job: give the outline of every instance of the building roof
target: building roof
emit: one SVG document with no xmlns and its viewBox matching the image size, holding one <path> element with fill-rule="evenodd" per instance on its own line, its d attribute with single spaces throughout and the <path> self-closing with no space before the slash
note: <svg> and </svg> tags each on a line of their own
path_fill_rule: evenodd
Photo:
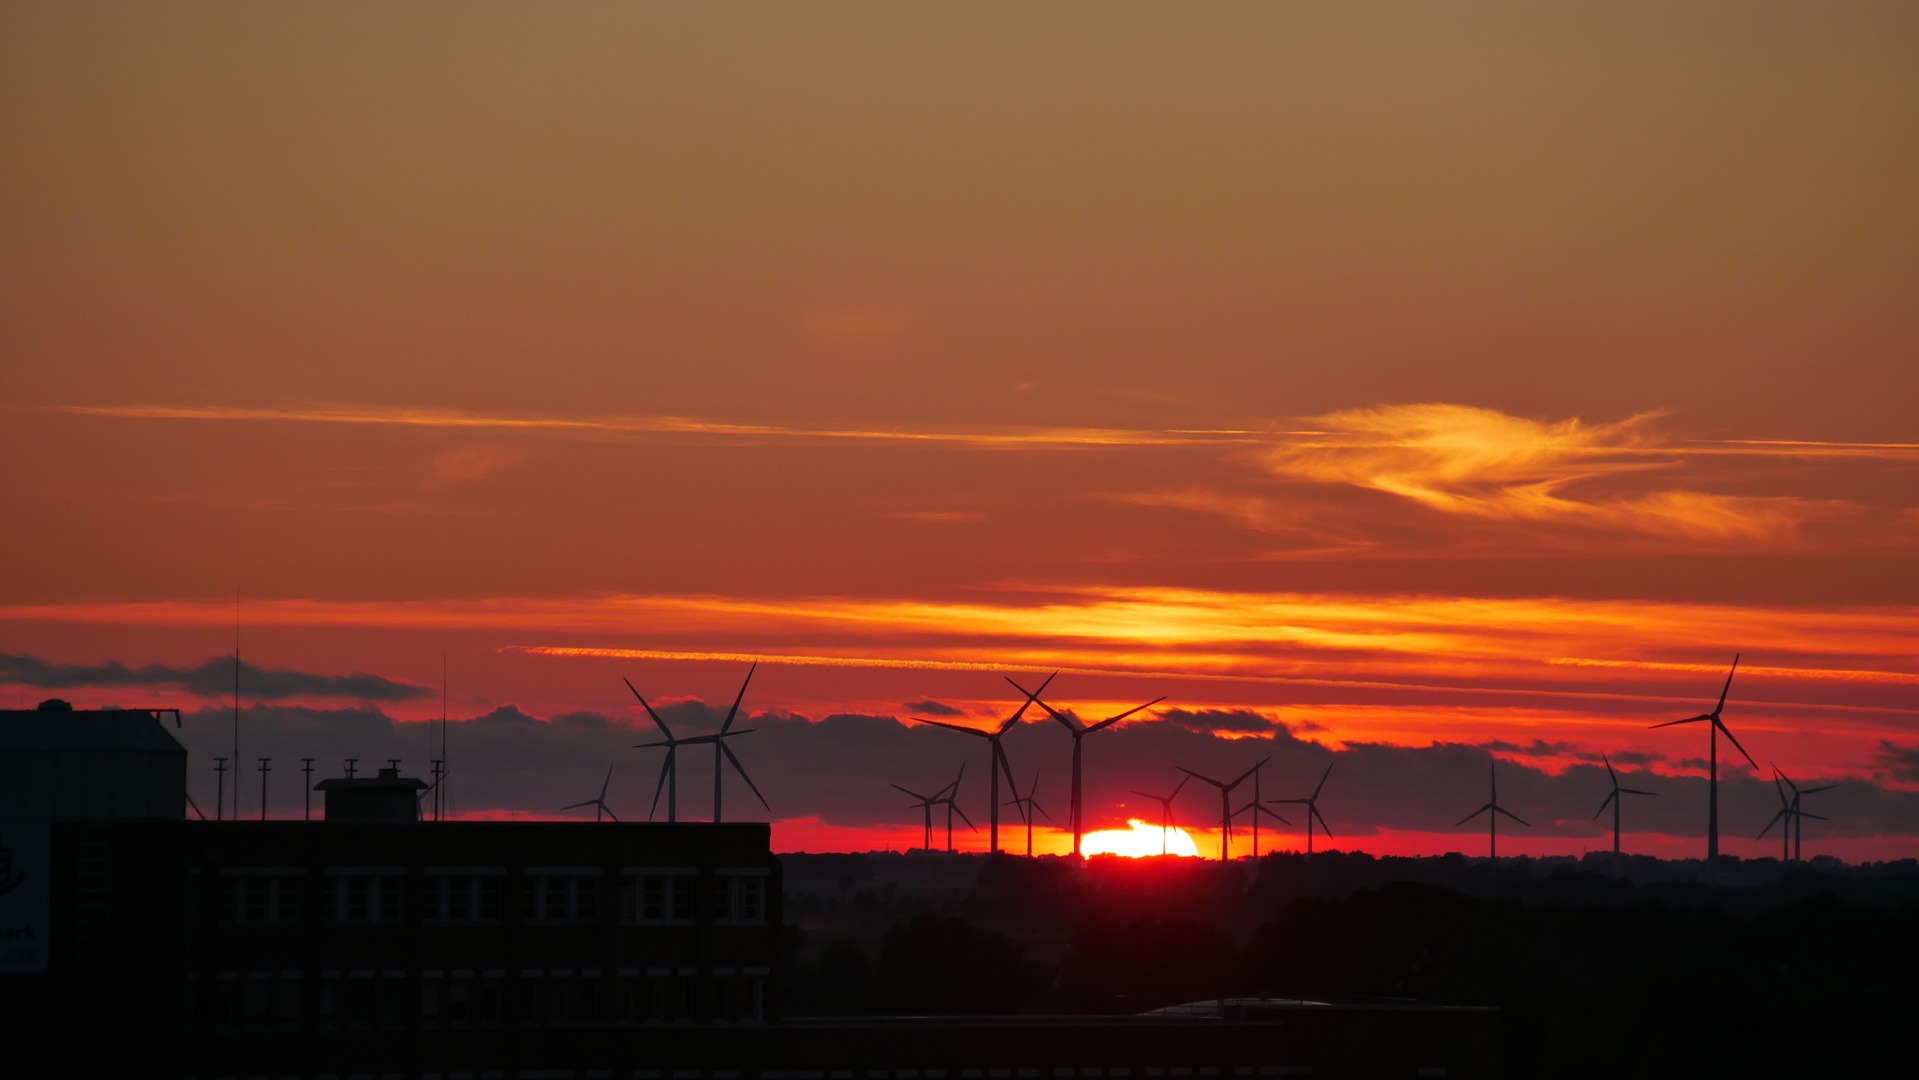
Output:
<svg viewBox="0 0 1919 1080">
<path fill-rule="evenodd" d="M 38 751 L 186 753 L 184 748 L 162 724 L 157 713 L 175 710 L 118 709 L 78 710 L 43 707 L 31 710 L 0 710 L 0 753 Z"/>
</svg>

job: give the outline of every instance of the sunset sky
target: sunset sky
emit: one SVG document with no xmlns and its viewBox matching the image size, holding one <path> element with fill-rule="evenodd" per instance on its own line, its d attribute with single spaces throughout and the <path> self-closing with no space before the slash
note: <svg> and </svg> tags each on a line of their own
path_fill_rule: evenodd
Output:
<svg viewBox="0 0 1919 1080">
<path fill-rule="evenodd" d="M 274 757 L 270 812 L 299 815 L 298 759 L 396 758 L 423 774 L 445 666 L 459 813 L 544 816 L 595 793 L 610 763 L 614 809 L 644 819 L 661 759 L 625 676 L 685 735 L 711 730 L 757 659 L 738 752 L 773 809 L 730 780 L 726 816 L 771 821 L 781 851 L 915 845 L 919 813 L 888 784 L 936 788 L 967 763 L 961 804 L 985 832 L 984 743 L 905 721 L 915 716 L 985 725 L 1020 705 L 1007 674 L 1089 721 L 1167 699 L 1086 743 L 1090 827 L 1158 816 L 1132 789 L 1171 790 L 1181 766 L 1234 776 L 1266 756 L 1265 796 L 1303 795 L 1332 766 L 1324 807 L 1339 846 L 1393 853 L 1484 852 L 1483 826 L 1451 824 L 1485 801 L 1487 760 L 1499 759 L 1501 801 L 1531 821 L 1501 852 L 1571 853 L 1611 846 L 1601 752 L 1657 797 L 1627 804 L 1628 845 L 1661 856 L 1704 852 L 1706 731 L 1648 726 L 1709 710 L 1739 653 L 1725 720 L 1765 773 L 1720 744 L 1725 850 L 1777 855 L 1771 768 L 1841 788 L 1812 798 L 1806 850 L 1854 859 L 1919 857 L 1919 9 L 1902 3 L 996 4 L 0 5 L 0 504 L 0 692 L 9 708 L 57 695 L 83 707 L 181 705 L 195 800 L 212 807 L 212 754 L 230 753 L 235 610 L 244 660 L 242 758 Z M 1013 768 L 1063 824 L 1070 738 L 1048 719 L 1009 737 Z M 711 812 L 710 750 L 683 762 L 681 815 Z M 1217 796 L 1188 787 L 1180 823 L 1217 825 Z"/>
</svg>

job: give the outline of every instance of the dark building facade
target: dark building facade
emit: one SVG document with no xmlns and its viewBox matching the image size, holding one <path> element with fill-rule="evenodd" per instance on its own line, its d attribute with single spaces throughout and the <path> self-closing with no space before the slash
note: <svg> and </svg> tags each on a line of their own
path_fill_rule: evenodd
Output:
<svg viewBox="0 0 1919 1080">
<path fill-rule="evenodd" d="M 997 1080 L 1495 1076 L 1496 1010 L 1277 1002 L 1223 1003 L 1139 1017 L 916 1018 L 815 1021 L 781 1019 L 778 1007 L 782 880 L 767 824 L 419 821 L 420 783 L 394 771 L 324 784 L 327 821 L 187 821 L 183 751 L 153 713 L 46 709 L 0 715 L 0 809 L 0 1077 L 307 1078 L 314 1080 Z"/>
<path fill-rule="evenodd" d="M 582 1060 L 581 1031 L 689 1024 L 757 1025 L 772 1018 L 771 978 L 778 951 L 780 880 L 766 825 L 460 822 L 435 824 L 237 823 L 192 826 L 194 948 L 189 976 L 195 1009 L 189 1071 L 203 1076 L 399 1074 L 417 1076 L 617 1068 L 618 1060 Z"/>
</svg>

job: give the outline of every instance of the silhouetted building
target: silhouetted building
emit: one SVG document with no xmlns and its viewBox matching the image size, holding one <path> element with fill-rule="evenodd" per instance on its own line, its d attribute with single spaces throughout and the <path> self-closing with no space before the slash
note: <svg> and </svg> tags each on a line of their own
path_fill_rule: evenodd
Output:
<svg viewBox="0 0 1919 1080">
<path fill-rule="evenodd" d="M 164 728 L 158 716 L 178 710 L 74 710 L 65 700 L 49 699 L 33 710 L 0 710 L 0 823 L 183 819 L 185 806 L 187 750 Z"/>
<path fill-rule="evenodd" d="M 185 820 L 184 752 L 152 714 L 44 710 L 0 715 L 0 777 L 47 770 L 54 778 L 14 798 L 0 822 L 0 1016 L 6 1016 L 3 1075 L 189 1077 L 621 1078 L 633 1080 L 1021 1080 L 1095 1076 L 1123 1080 L 1227 1077 L 1492 1075 L 1498 1014 L 1491 1010 L 1231 1002 L 1153 1016 L 779 1020 L 782 872 L 766 825 L 419 821 L 420 782 L 383 769 L 377 778 L 325 781 L 325 822 Z"/>
<path fill-rule="evenodd" d="M 324 780 L 313 787 L 325 795 L 324 818 L 332 822 L 416 822 L 420 820 L 420 795 L 429 786 L 417 778 L 402 778 L 397 767 L 380 769 L 375 778 L 335 778 Z"/>
</svg>

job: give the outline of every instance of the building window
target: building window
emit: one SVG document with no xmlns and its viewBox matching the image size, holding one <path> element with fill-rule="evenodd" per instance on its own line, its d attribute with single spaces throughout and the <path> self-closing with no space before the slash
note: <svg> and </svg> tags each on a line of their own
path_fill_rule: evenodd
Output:
<svg viewBox="0 0 1919 1080">
<path fill-rule="evenodd" d="M 691 924 L 694 920 L 694 903 L 697 878 L 689 875 L 646 875 L 622 878 L 620 898 L 620 922 L 627 924 Z"/>
<path fill-rule="evenodd" d="M 302 973 L 297 971 L 286 972 L 257 971 L 253 972 L 222 972 L 216 977 L 215 1024 L 221 1030 L 255 1030 L 296 1028 L 300 1022 L 302 1007 L 301 995 Z"/>
<path fill-rule="evenodd" d="M 290 874 L 236 874 L 219 878 L 216 885 L 217 917 L 221 923 L 232 925 L 267 925 L 296 923 L 300 920 L 302 877 Z"/>
<path fill-rule="evenodd" d="M 525 921 L 555 924 L 598 922 L 600 913 L 599 903 L 602 881 L 598 876 L 571 875 L 529 874 L 524 880 L 522 896 L 522 917 Z"/>
<path fill-rule="evenodd" d="M 486 875 L 430 875 L 426 880 L 425 920 L 429 923 L 445 925 L 498 923 L 500 916 L 501 877 L 495 873 Z"/>
<path fill-rule="evenodd" d="M 723 872 L 716 882 L 716 905 L 715 918 L 717 922 L 744 925 L 760 925 L 766 922 L 766 892 L 768 877 L 760 875 L 727 874 Z"/>
<path fill-rule="evenodd" d="M 344 924 L 394 924 L 400 922 L 403 878 L 397 875 L 343 875 L 329 880 L 332 921 Z"/>
</svg>

